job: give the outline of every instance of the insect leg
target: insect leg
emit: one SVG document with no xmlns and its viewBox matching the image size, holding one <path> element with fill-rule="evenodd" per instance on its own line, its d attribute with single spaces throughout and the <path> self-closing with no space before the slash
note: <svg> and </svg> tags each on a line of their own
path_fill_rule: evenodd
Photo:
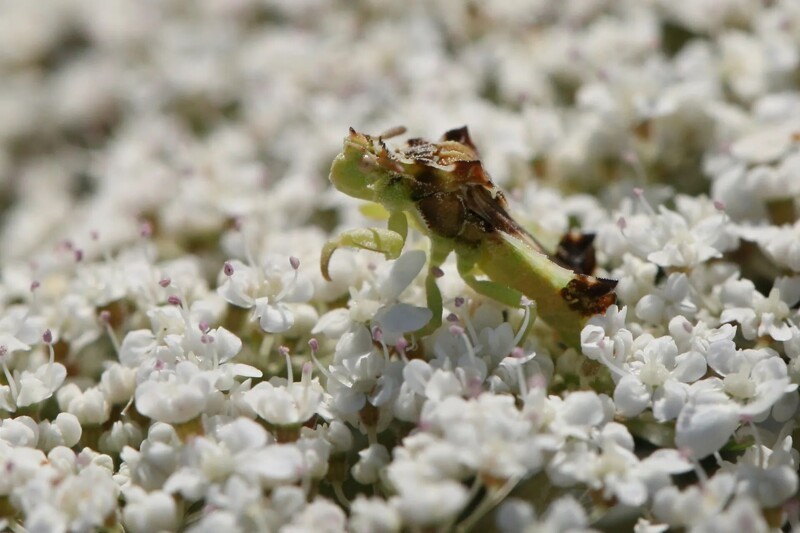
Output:
<svg viewBox="0 0 800 533">
<path fill-rule="evenodd" d="M 507 306 L 515 308 L 519 307 L 523 296 L 521 292 L 500 283 L 489 280 L 478 280 L 475 275 L 475 260 L 467 254 L 458 254 L 457 259 L 457 266 L 459 273 L 464 281 L 477 293 L 497 301 Z"/>
<path fill-rule="evenodd" d="M 330 259 L 334 251 L 341 247 L 353 247 L 382 253 L 388 259 L 394 259 L 399 257 L 405 242 L 405 236 L 389 229 L 377 228 L 359 228 L 342 233 L 338 238 L 325 244 L 322 250 L 320 261 L 321 273 L 326 280 L 330 281 L 329 268 Z"/>
<path fill-rule="evenodd" d="M 427 306 L 432 312 L 432 317 L 429 323 L 415 333 L 420 336 L 424 336 L 431 333 L 441 326 L 442 322 L 443 301 L 442 296 L 436 281 L 441 272 L 440 267 L 453 249 L 452 242 L 448 239 L 443 239 L 432 236 L 428 270 L 425 284 L 426 292 Z"/>
<path fill-rule="evenodd" d="M 388 220 L 388 229 L 395 232 L 401 236 L 404 243 L 406 239 L 408 231 L 408 220 L 405 211 L 392 211 Z"/>
</svg>

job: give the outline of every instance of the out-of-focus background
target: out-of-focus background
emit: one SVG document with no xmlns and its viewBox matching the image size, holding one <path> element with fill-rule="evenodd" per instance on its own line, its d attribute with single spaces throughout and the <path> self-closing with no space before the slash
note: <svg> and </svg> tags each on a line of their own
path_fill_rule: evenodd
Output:
<svg viewBox="0 0 800 533">
<path fill-rule="evenodd" d="M 247 0 L 107 0 L 1 0 L 0 9 L 0 243 L 3 261 L 30 260 L 54 246 L 79 246 L 86 253 L 134 240 L 143 220 L 177 237 L 177 254 L 201 243 L 205 235 L 216 234 L 234 218 L 262 211 L 273 230 L 313 225 L 329 230 L 336 223 L 325 173 L 349 126 L 372 133 L 404 124 L 414 136 L 436 137 L 446 129 L 467 124 L 494 178 L 507 189 L 536 178 L 545 186 L 596 193 L 612 205 L 633 186 L 658 183 L 689 193 L 711 192 L 740 221 L 763 216 L 766 204 L 793 186 L 783 175 L 799 168 L 796 161 L 781 174 L 746 176 L 748 167 L 780 159 L 791 143 L 787 135 L 772 143 L 766 128 L 800 116 L 798 53 L 800 46 L 800 5 L 796 1 L 698 0 L 513 1 Z M 743 145 L 735 143 L 753 132 L 768 136 Z M 778 155 L 761 151 L 773 145 Z"/>
</svg>

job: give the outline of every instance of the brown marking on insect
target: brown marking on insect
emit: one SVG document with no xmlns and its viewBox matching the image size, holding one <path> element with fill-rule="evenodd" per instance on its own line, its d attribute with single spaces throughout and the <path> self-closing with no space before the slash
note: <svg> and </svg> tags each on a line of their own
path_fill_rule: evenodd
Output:
<svg viewBox="0 0 800 533">
<path fill-rule="evenodd" d="M 469 134 L 467 126 L 462 126 L 464 127 L 451 129 L 444 134 L 442 138 L 443 141 L 454 141 L 465 145 L 469 147 L 477 154 L 477 149 Z"/>
<path fill-rule="evenodd" d="M 597 314 L 603 314 L 607 308 L 616 302 L 616 295 L 614 291 L 617 284 L 617 280 L 597 278 L 577 273 L 575 277 L 559 292 L 570 308 L 586 316 Z"/>
<path fill-rule="evenodd" d="M 519 239 L 526 244 L 533 250 L 541 253 L 545 253 L 541 244 L 528 232 L 517 223 L 507 211 L 507 202 L 502 192 L 493 188 L 473 186 L 466 188 L 464 195 L 467 208 L 483 220 L 489 229 L 488 231 L 502 231 Z"/>
<path fill-rule="evenodd" d="M 437 149 L 435 145 L 421 139 L 415 139 L 415 143 L 409 143 L 408 147 L 401 154 L 406 158 L 423 165 L 432 165 L 436 163 L 436 153 Z"/>
<path fill-rule="evenodd" d="M 439 192 L 428 196 L 416 202 L 417 209 L 428 227 L 432 232 L 442 237 L 449 238 L 456 238 L 462 230 L 467 214 L 463 200 L 456 194 Z"/>
<path fill-rule="evenodd" d="M 593 242 L 595 238 L 595 234 L 591 233 L 585 233 L 575 230 L 571 230 L 564 235 L 559 243 L 553 258 L 563 266 L 572 270 L 577 273 L 591 275 L 594 271 L 596 264 L 595 250 L 593 246 Z"/>
</svg>

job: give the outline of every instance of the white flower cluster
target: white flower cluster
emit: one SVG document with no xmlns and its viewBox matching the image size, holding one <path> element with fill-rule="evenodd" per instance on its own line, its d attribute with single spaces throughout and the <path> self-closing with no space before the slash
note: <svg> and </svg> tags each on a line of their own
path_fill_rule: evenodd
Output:
<svg viewBox="0 0 800 533">
<path fill-rule="evenodd" d="M 795 0 L 513 0 L 461 1 L 185 0 L 41 0 L 0 2 L 0 436 L 0 530 L 25 531 L 494 531 L 774 531 L 800 528 L 798 488 L 800 395 L 800 4 Z M 559 344 L 528 302 L 513 310 L 473 293 L 460 278 L 452 257 L 440 267 L 444 325 L 428 335 L 415 334 L 433 318 L 426 302 L 427 242 L 412 227 L 404 254 L 392 261 L 370 252 L 337 251 L 326 282 L 318 266 L 325 241 L 345 229 L 375 224 L 374 212 L 331 188 L 326 172 L 349 126 L 374 134 L 400 124 L 427 139 L 466 122 L 492 178 L 507 192 L 515 218 L 551 249 L 570 228 L 596 234 L 597 275 L 618 280 L 616 305 L 587 321 L 578 351 Z"/>
</svg>

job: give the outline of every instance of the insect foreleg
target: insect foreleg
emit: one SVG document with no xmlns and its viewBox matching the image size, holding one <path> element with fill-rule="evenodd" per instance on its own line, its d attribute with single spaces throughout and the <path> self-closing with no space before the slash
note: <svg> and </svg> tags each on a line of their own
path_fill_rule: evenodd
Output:
<svg viewBox="0 0 800 533">
<path fill-rule="evenodd" d="M 441 274 L 440 267 L 453 249 L 452 243 L 447 239 L 443 239 L 432 236 L 427 277 L 425 282 L 427 306 L 432 312 L 432 318 L 428 324 L 414 333 L 420 336 L 424 336 L 431 333 L 441 326 L 442 322 L 443 301 L 441 293 L 436 280 Z"/>
<path fill-rule="evenodd" d="M 468 254 L 458 254 L 457 261 L 457 267 L 460 275 L 467 285 L 479 294 L 495 300 L 507 306 L 516 308 L 519 307 L 522 299 L 522 293 L 503 284 L 488 280 L 478 280 L 475 275 L 476 268 L 475 267 L 476 261 Z"/>
<path fill-rule="evenodd" d="M 392 211 L 388 220 L 388 229 L 400 235 L 404 242 L 406 241 L 408 230 L 408 220 L 405 211 Z"/>
<path fill-rule="evenodd" d="M 396 259 L 402 251 L 405 241 L 405 236 L 389 229 L 377 228 L 360 228 L 342 233 L 336 240 L 327 242 L 322 249 L 320 261 L 322 276 L 330 282 L 329 269 L 330 260 L 334 251 L 341 247 L 353 247 L 381 253 L 388 259 Z"/>
</svg>

